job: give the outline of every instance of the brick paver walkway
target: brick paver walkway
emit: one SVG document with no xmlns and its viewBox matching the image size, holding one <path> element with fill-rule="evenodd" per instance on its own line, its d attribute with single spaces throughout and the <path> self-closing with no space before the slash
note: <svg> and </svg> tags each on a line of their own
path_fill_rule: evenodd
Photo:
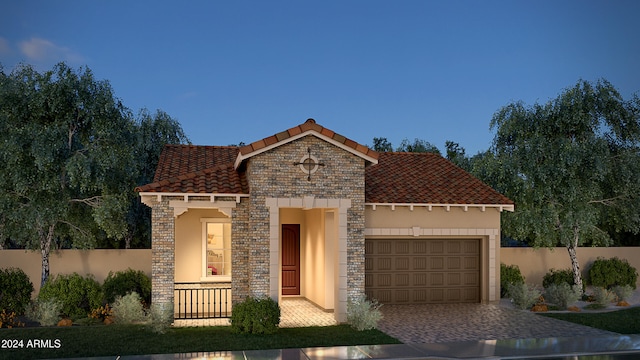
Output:
<svg viewBox="0 0 640 360">
<path fill-rule="evenodd" d="M 378 329 L 406 343 L 429 343 L 505 339 L 541 338 L 612 335 L 613 333 L 593 328 L 546 317 L 529 312 L 512 309 L 497 305 L 475 304 L 448 304 L 444 305 L 385 305 L 381 308 L 384 317 L 379 324 Z"/>
</svg>

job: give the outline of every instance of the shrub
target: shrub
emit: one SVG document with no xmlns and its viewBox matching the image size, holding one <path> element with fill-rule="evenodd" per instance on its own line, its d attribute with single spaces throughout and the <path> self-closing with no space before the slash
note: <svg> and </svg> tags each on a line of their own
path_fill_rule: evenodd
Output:
<svg viewBox="0 0 640 360">
<path fill-rule="evenodd" d="M 102 299 L 103 297 L 100 285 L 91 275 L 84 277 L 76 273 L 69 275 L 58 275 L 53 279 L 49 279 L 41 289 L 37 300 L 44 301 L 51 299 L 58 299 L 62 304 L 62 313 L 67 316 L 74 318 L 86 317 L 92 309 L 97 308 L 102 305 Z"/>
<path fill-rule="evenodd" d="M 633 293 L 634 289 L 629 285 L 619 286 L 620 285 L 613 287 L 612 291 L 616 296 L 618 301 L 625 301 L 629 299 Z"/>
<path fill-rule="evenodd" d="M 501 298 L 507 297 L 508 293 L 508 286 L 510 285 L 521 284 L 525 283 L 525 280 L 521 273 L 520 268 L 516 265 L 506 265 L 501 262 L 500 271 Z"/>
<path fill-rule="evenodd" d="M 600 287 L 593 287 L 593 297 L 595 304 L 599 307 L 606 307 L 615 300 L 615 294 L 607 289 Z"/>
<path fill-rule="evenodd" d="M 347 322 L 354 328 L 359 331 L 374 329 L 376 328 L 379 321 L 383 316 L 379 309 L 382 305 L 378 303 L 375 299 L 371 300 L 367 300 L 365 295 L 361 295 L 355 299 L 349 299 L 347 306 Z"/>
<path fill-rule="evenodd" d="M 552 269 L 548 272 L 547 272 L 543 278 L 543 287 L 546 288 L 553 284 L 558 285 L 565 283 L 571 286 L 575 284 L 573 273 L 571 269 L 558 270 Z"/>
<path fill-rule="evenodd" d="M 251 334 L 271 334 L 277 331 L 280 320 L 280 309 L 276 301 L 270 298 L 260 298 L 248 297 L 242 302 L 234 305 L 231 320 L 231 327 L 233 332 Z"/>
<path fill-rule="evenodd" d="M 142 321 L 145 319 L 145 315 L 141 297 L 136 292 L 132 292 L 124 296 L 117 298 L 112 306 L 112 314 L 116 323 L 126 324 L 130 324 Z"/>
<path fill-rule="evenodd" d="M 18 315 L 22 315 L 30 303 L 31 299 L 31 294 L 34 289 L 33 285 L 29 278 L 23 270 L 18 268 L 10 268 L 6 269 L 0 269 L 0 309 L 8 310 L 10 314 L 14 312 Z"/>
<path fill-rule="evenodd" d="M 157 303 L 151 304 L 149 311 L 150 321 L 150 325 L 151 329 L 154 333 L 158 333 L 162 334 L 166 332 L 166 329 L 170 327 L 173 320 L 173 310 L 174 306 L 173 303 Z"/>
<path fill-rule="evenodd" d="M 638 277 L 638 273 L 634 267 L 630 265 L 626 259 L 620 259 L 615 257 L 609 259 L 599 258 L 593 263 L 589 271 L 589 277 L 591 285 L 608 289 L 610 289 L 617 285 L 622 286 L 626 285 L 630 286 L 634 289 L 636 289 L 636 282 Z"/>
<path fill-rule="evenodd" d="M 552 284 L 548 286 L 545 290 L 545 299 L 549 302 L 556 305 L 563 310 L 568 308 L 568 306 L 573 304 L 581 298 L 582 292 L 579 286 L 575 285 L 570 285 L 564 282 L 560 284 Z"/>
<path fill-rule="evenodd" d="M 538 300 L 540 297 L 541 293 L 536 287 L 532 286 L 523 283 L 521 284 L 513 284 L 508 286 L 508 294 L 514 304 L 517 308 L 522 310 L 531 308 Z"/>
<path fill-rule="evenodd" d="M 31 319 L 40 323 L 41 326 L 52 326 L 57 324 L 60 319 L 60 315 L 62 310 L 63 305 L 62 302 L 54 298 L 50 298 L 46 300 L 38 300 L 34 301 L 32 305 L 28 308 L 26 316 Z"/>
<path fill-rule="evenodd" d="M 4 328 L 23 327 L 26 325 L 19 320 L 18 319 L 16 313 L 13 311 L 7 312 L 7 311 L 3 309 L 0 313 L 0 328 Z"/>
<path fill-rule="evenodd" d="M 127 271 L 110 272 L 102 285 L 106 303 L 113 303 L 117 297 L 121 297 L 126 295 L 131 292 L 137 292 L 147 305 L 151 303 L 151 279 L 142 271 L 138 271 L 131 269 L 125 270 Z"/>
</svg>

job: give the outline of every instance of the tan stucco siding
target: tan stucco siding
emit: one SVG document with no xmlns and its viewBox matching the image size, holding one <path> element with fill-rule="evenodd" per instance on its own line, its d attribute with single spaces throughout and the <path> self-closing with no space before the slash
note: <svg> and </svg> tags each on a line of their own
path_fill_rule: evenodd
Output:
<svg viewBox="0 0 640 360">
<path fill-rule="evenodd" d="M 228 218 L 217 210 L 191 209 L 178 217 L 175 221 L 175 225 L 176 239 L 180 239 L 175 243 L 175 282 L 200 282 L 202 274 L 202 259 L 203 239 L 202 224 L 201 219 L 206 218 Z"/>
<path fill-rule="evenodd" d="M 463 207 L 451 207 L 448 212 L 445 207 L 433 207 L 430 212 L 427 207 L 416 206 L 412 211 L 408 206 L 396 206 L 394 211 L 390 206 L 384 206 L 378 205 L 374 211 L 371 206 L 367 206 L 365 212 L 365 228 L 410 228 L 414 227 L 447 229 L 454 228 L 476 229 L 499 228 L 500 224 L 500 211 L 494 208 L 486 208 L 484 212 L 479 208 L 471 207 L 465 211 Z"/>
<path fill-rule="evenodd" d="M 325 287 L 325 264 L 324 260 L 325 256 L 332 256 L 329 254 L 325 254 L 324 218 L 322 209 L 313 209 L 309 211 L 305 211 L 306 225 L 306 230 L 304 234 L 304 241 L 300 241 L 305 245 L 301 250 L 302 268 L 304 269 L 301 274 L 304 280 L 302 282 L 302 291 L 308 299 L 324 308 L 326 306 L 324 297 Z"/>
</svg>

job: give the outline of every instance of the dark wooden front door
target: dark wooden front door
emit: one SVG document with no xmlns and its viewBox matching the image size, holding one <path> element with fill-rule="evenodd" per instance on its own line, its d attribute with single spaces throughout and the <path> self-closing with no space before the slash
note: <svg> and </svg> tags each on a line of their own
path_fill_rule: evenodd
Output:
<svg viewBox="0 0 640 360">
<path fill-rule="evenodd" d="M 282 224 L 282 295 L 300 295 L 300 224 Z"/>
</svg>

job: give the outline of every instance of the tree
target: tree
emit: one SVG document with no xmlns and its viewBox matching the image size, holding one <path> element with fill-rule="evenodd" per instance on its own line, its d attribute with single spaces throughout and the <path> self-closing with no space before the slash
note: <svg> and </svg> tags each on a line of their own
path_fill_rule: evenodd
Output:
<svg viewBox="0 0 640 360">
<path fill-rule="evenodd" d="M 471 168 L 471 159 L 466 156 L 466 152 L 465 148 L 460 146 L 458 143 L 451 141 L 447 140 L 445 143 L 446 154 L 446 158 L 458 166 L 470 172 Z"/>
<path fill-rule="evenodd" d="M 62 62 L 49 71 L 40 74 L 29 66 L 23 64 L 7 75 L 0 69 L 0 161 L 3 165 L 0 175 L 0 207 L 3 217 L 3 234 L 16 243 L 30 249 L 39 249 L 42 256 L 42 285 L 49 276 L 49 251 L 63 242 L 77 248 L 93 247 L 98 229 L 110 237 L 120 239 L 127 234 L 128 227 L 124 216 L 130 204 L 130 196 L 138 176 L 138 168 L 131 144 L 135 143 L 135 125 L 129 112 L 114 96 L 108 82 L 96 80 L 90 70 L 85 68 L 76 72 Z"/>
<path fill-rule="evenodd" d="M 379 152 L 392 152 L 393 150 L 392 144 L 386 139 L 388 138 L 380 137 L 374 137 L 373 140 L 373 150 Z"/>
<path fill-rule="evenodd" d="M 413 142 L 411 142 L 406 138 L 402 140 L 400 146 L 395 151 L 402 152 L 417 152 L 415 153 L 427 152 L 434 153 L 439 155 L 441 154 L 438 148 L 434 145 L 427 141 L 415 138 Z"/>
<path fill-rule="evenodd" d="M 135 126 L 135 157 L 138 169 L 136 185 L 142 185 L 152 183 L 162 150 L 166 144 L 181 144 L 190 142 L 178 121 L 174 119 L 164 111 L 158 110 L 152 115 L 147 109 L 142 109 L 138 115 Z M 125 248 L 129 249 L 134 245 L 145 248 L 150 247 L 151 230 L 150 226 L 151 220 L 151 209 L 147 206 L 143 205 L 137 193 L 131 192 L 130 206 L 127 215 L 128 231 L 124 238 Z"/>
<path fill-rule="evenodd" d="M 604 227 L 637 233 L 640 228 L 640 102 L 635 95 L 631 101 L 625 101 L 614 87 L 604 79 L 595 83 L 580 81 L 573 87 L 565 90 L 556 98 L 543 105 L 535 104 L 529 107 L 520 102 L 512 103 L 500 109 L 492 119 L 491 128 L 496 130 L 491 156 L 483 156 L 484 180 L 516 202 L 516 212 L 503 215 L 503 233 L 518 239 L 527 239 L 534 247 L 566 246 L 570 257 L 575 283 L 582 286 L 579 263 L 576 252 L 577 247 L 586 244 L 597 246 L 610 244 L 611 238 Z"/>
</svg>

